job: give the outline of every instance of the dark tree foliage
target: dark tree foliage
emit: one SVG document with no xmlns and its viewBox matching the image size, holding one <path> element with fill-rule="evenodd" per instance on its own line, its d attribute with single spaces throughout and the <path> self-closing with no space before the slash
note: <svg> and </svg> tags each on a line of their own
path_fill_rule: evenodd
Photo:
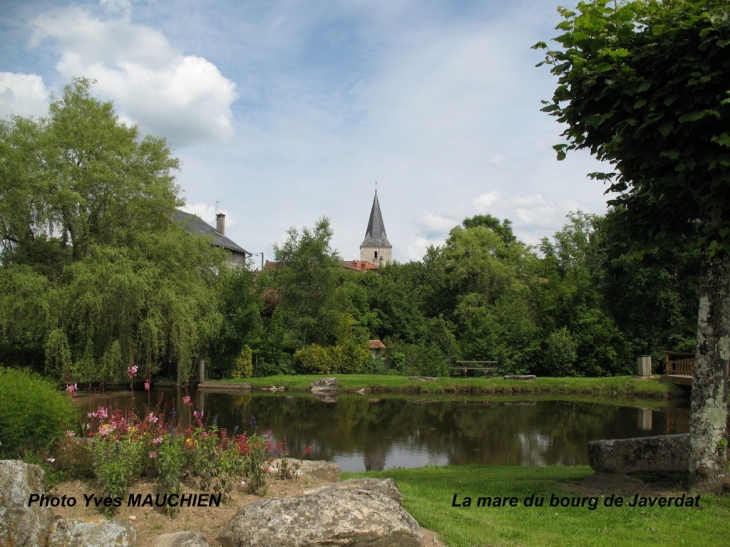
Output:
<svg viewBox="0 0 730 547">
<path fill-rule="evenodd" d="M 663 350 L 676 351 L 693 351 L 696 346 L 697 322 L 696 314 L 699 290 L 700 252 L 688 239 L 678 239 L 674 245 L 664 245 L 638 252 L 634 250 L 635 244 L 626 234 L 619 214 L 612 210 L 601 224 L 602 240 L 601 245 L 605 254 L 605 260 L 601 274 L 601 289 L 608 312 L 625 334 L 632 355 L 652 355 L 660 370 L 663 365 Z"/>
<path fill-rule="evenodd" d="M 726 0 L 693 0 L 677 1 L 640 0 L 621 3 L 595 0 L 579 3 L 576 12 L 560 8 L 564 20 L 557 28 L 564 32 L 555 39 L 562 49 L 547 52 L 546 60 L 559 80 L 552 101 L 543 109 L 568 126 L 563 134 L 569 143 L 555 146 L 561 159 L 570 149 L 587 149 L 616 168 L 614 173 L 593 175 L 597 178 L 611 181 L 610 190 L 620 193 L 612 204 L 623 206 L 622 219 L 636 240 L 655 245 L 674 241 L 677 236 L 698 232 L 701 260 L 698 330 L 691 419 L 690 483 L 693 490 L 719 493 L 728 474 L 727 452 L 719 447 L 727 442 L 728 364 L 730 349 L 730 7 Z M 548 48 L 542 42 L 535 47 Z"/>
</svg>

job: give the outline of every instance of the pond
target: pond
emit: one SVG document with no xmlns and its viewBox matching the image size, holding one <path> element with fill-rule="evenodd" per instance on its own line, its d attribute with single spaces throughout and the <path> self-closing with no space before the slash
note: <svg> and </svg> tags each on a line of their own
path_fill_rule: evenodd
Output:
<svg viewBox="0 0 730 547">
<path fill-rule="evenodd" d="M 209 423 L 215 422 L 229 431 L 266 433 L 278 440 L 285 439 L 291 455 L 295 457 L 312 445 L 310 458 L 337 462 L 344 471 L 380 470 L 396 467 L 476 463 L 481 464 L 530 466 L 565 465 L 587 465 L 587 442 L 596 439 L 621 438 L 689 432 L 689 409 L 668 405 L 652 409 L 598 402 L 566 400 L 532 400 L 500 397 L 494 398 L 429 399 L 414 397 L 340 395 L 335 402 L 324 402 L 306 394 L 243 394 L 200 392 L 193 398 Z M 187 409 L 182 403 L 183 393 L 173 390 L 149 393 L 136 392 L 133 404 L 141 414 L 149 405 L 165 411 Z M 129 405 L 132 401 L 130 392 L 80 397 L 77 401 L 87 410 L 108 405 L 111 397 L 115 407 Z"/>
</svg>

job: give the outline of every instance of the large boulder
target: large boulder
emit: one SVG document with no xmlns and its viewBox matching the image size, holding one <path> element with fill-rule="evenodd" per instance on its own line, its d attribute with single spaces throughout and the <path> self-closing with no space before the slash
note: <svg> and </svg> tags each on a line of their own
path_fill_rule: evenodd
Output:
<svg viewBox="0 0 730 547">
<path fill-rule="evenodd" d="M 318 488 L 307 490 L 303 493 L 307 495 L 315 494 L 327 490 L 368 490 L 380 493 L 390 498 L 401 506 L 403 501 L 403 496 L 393 479 L 359 478 L 361 479 L 350 479 L 330 485 L 326 485 Z"/>
<path fill-rule="evenodd" d="M 310 390 L 313 394 L 336 393 L 338 390 L 338 380 L 334 377 L 330 377 L 314 381 L 310 386 Z"/>
<path fill-rule="evenodd" d="M 335 485 L 302 495 L 256 502 L 241 509 L 223 528 L 217 538 L 223 547 L 315 547 L 327 545 L 346 547 L 420 547 L 422 539 L 419 524 L 397 502 L 370 486 L 366 488 L 351 485 L 344 488 Z"/>
<path fill-rule="evenodd" d="M 51 507 L 41 507 L 39 503 L 35 503 L 29 507 L 30 495 L 42 496 L 43 492 L 44 472 L 40 467 L 13 460 L 0 460 L 0 546 L 27 547 L 34 547 L 45 544 L 52 521 L 53 515 Z"/>
<path fill-rule="evenodd" d="M 300 460 L 296 458 L 287 458 L 287 465 L 290 471 L 298 466 L 298 469 L 294 472 L 294 476 L 299 477 L 310 477 L 329 482 L 335 482 L 339 481 L 341 473 L 340 466 L 335 463 L 322 460 Z M 270 473 L 277 474 L 281 468 L 282 464 L 282 459 L 273 459 L 269 467 Z"/>
<path fill-rule="evenodd" d="M 649 437 L 592 441 L 588 443 L 589 466 L 597 472 L 626 474 L 645 472 L 666 473 L 687 471 L 689 459 L 689 434 L 675 434 Z"/>
<path fill-rule="evenodd" d="M 92 517 L 76 519 L 60 519 L 54 522 L 50 534 L 49 547 L 134 547 L 137 543 L 137 537 L 136 530 L 128 523 L 109 520 L 102 517 Z"/>
</svg>

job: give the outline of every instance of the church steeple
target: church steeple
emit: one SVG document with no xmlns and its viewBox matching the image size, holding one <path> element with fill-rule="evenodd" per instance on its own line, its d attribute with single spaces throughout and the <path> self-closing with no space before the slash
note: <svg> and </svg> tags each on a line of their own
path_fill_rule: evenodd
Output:
<svg viewBox="0 0 730 547">
<path fill-rule="evenodd" d="M 388 264 L 391 260 L 392 252 L 392 246 L 387 238 L 376 189 L 374 200 L 372 206 L 365 237 L 360 247 L 361 253 L 361 260 L 368 261 L 380 265 Z"/>
</svg>

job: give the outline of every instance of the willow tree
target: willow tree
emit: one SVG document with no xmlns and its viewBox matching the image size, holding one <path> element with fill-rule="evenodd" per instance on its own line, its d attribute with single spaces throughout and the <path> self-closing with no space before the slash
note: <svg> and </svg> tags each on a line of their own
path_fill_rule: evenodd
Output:
<svg viewBox="0 0 730 547">
<path fill-rule="evenodd" d="M 213 286 L 221 257 L 208 241 L 189 235 L 173 221 L 176 206 L 181 204 L 172 174 L 180 166 L 163 139 L 140 137 L 139 131 L 120 122 L 111 105 L 90 97 L 90 82 L 79 78 L 64 88 L 63 95 L 51 102 L 48 118 L 28 119 L 18 117 L 0 122 L 0 336 L 4 344 L 44 346 L 48 372 L 73 381 L 125 380 L 128 365 L 137 364 L 145 375 L 158 371 L 183 378 L 205 341 L 214 334 L 220 322 Z"/>
<path fill-rule="evenodd" d="M 626 207 L 622 220 L 634 238 L 648 244 L 667 244 L 676 238 L 699 232 L 698 244 L 702 253 L 696 357 L 690 420 L 690 488 L 699 492 L 719 492 L 728 475 L 727 439 L 728 362 L 730 358 L 730 8 L 726 0 L 640 0 L 625 2 L 592 1 L 579 3 L 576 12 L 559 8 L 564 20 L 556 27 L 564 32 L 555 39 L 562 47 L 547 52 L 546 60 L 559 80 L 551 102 L 543 109 L 565 124 L 567 143 L 556 146 L 560 160 L 568 150 L 588 149 L 599 159 L 611 163 L 616 171 L 592 175 L 610 182 L 610 190 L 619 193 L 613 203 Z M 548 48 L 543 42 L 535 47 Z"/>
</svg>

